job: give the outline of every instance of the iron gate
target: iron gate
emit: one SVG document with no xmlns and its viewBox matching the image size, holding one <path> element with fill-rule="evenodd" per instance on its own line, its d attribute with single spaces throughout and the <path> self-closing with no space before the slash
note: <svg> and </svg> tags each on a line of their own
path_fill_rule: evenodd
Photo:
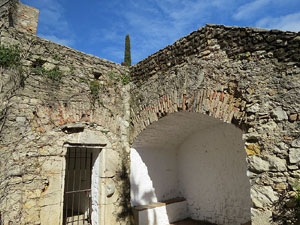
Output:
<svg viewBox="0 0 300 225">
<path fill-rule="evenodd" d="M 76 225 L 91 224 L 91 216 L 92 210 L 91 203 L 91 184 L 92 166 L 93 154 L 91 150 L 87 148 L 77 148 L 73 147 L 67 149 L 65 181 L 63 221 L 64 225 L 78 224 Z"/>
</svg>

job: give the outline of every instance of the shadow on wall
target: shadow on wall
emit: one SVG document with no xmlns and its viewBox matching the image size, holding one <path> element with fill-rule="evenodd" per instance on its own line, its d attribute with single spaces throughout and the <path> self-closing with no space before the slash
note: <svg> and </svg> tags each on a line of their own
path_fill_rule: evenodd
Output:
<svg viewBox="0 0 300 225">
<path fill-rule="evenodd" d="M 157 199 L 154 192 L 152 191 L 146 191 L 141 189 L 139 184 L 137 183 L 135 179 L 130 179 L 131 184 L 130 189 L 131 187 L 131 195 L 132 193 L 134 197 L 136 193 L 139 193 L 139 199 L 140 199 L 145 202 L 149 202 L 152 203 L 157 202 Z M 134 215 L 134 220 L 135 220 L 133 224 L 136 225 L 154 225 L 158 224 L 158 217 L 155 211 L 150 211 L 152 212 L 151 214 L 149 210 L 144 210 L 143 213 L 144 222 L 138 222 L 138 214 Z M 148 204 L 139 205 L 135 205 L 132 203 L 137 203 L 136 199 L 131 199 L 131 205 L 132 207 L 139 206 L 147 205 Z"/>
<path fill-rule="evenodd" d="M 157 202 L 157 198 L 155 192 L 155 188 L 153 187 L 153 183 L 150 176 L 148 175 L 149 173 L 146 165 L 143 161 L 141 157 L 135 149 L 131 149 L 131 158 L 133 157 L 143 164 L 143 167 L 135 167 L 131 163 L 131 171 L 138 171 L 140 176 L 144 178 L 142 183 L 138 182 L 136 178 L 132 176 L 130 178 L 131 187 L 130 185 L 131 197 L 131 204 L 134 208 L 134 206 L 137 206 L 150 205 L 148 204 Z M 158 223 L 158 219 L 156 214 L 155 211 L 150 214 L 150 211 L 147 210 L 143 212 L 143 217 L 146 219 L 143 221 L 147 222 L 147 225 L 153 225 Z M 140 222 L 139 224 L 135 221 L 134 221 L 136 225 L 141 225 L 144 224 Z M 134 219 L 138 221 L 138 215 L 135 215 Z"/>
<path fill-rule="evenodd" d="M 129 218 L 130 218 L 130 221 L 128 221 L 129 224 L 133 224 L 133 220 L 132 215 L 133 217 L 130 201 L 130 178 L 128 172 L 129 171 L 127 167 L 125 166 L 127 165 L 126 161 L 127 157 L 123 157 L 122 163 L 121 170 L 117 175 L 118 178 L 121 182 L 121 189 L 120 193 L 122 193 L 121 198 L 120 204 L 119 206 L 122 210 L 123 211 L 119 212 L 117 216 L 118 220 L 123 221 L 124 221 Z"/>
<path fill-rule="evenodd" d="M 168 165 L 167 158 L 163 158 L 163 160 L 156 154 L 154 158 L 152 157 L 145 158 L 146 154 L 138 152 L 133 147 L 131 150 L 131 172 L 136 176 L 131 176 L 131 204 L 134 208 L 136 222 L 140 225 L 164 225 L 187 217 L 186 208 L 186 202 L 179 201 L 171 202 L 165 200 L 170 200 L 170 193 L 175 189 L 174 185 L 178 186 L 178 183 L 174 184 L 171 184 L 170 180 L 174 179 L 174 177 L 170 179 L 164 174 L 160 173 L 162 176 L 156 175 L 160 172 L 158 171 L 166 169 L 170 172 L 170 167 L 162 168 L 162 164 Z M 172 199 L 178 197 L 178 193 L 173 194 Z M 144 150 L 151 153 L 151 149 L 142 149 Z M 151 162 L 152 162 L 152 166 L 146 166 Z M 173 171 L 174 174 L 177 171 Z"/>
<path fill-rule="evenodd" d="M 143 160 L 141 155 L 133 148 L 131 150 L 131 171 L 136 175 L 130 177 L 131 187 L 131 204 L 134 206 L 143 205 L 147 205 L 158 201 L 157 197 L 155 193 L 155 189 L 153 186 L 153 182 L 149 173 L 147 165 Z"/>
</svg>

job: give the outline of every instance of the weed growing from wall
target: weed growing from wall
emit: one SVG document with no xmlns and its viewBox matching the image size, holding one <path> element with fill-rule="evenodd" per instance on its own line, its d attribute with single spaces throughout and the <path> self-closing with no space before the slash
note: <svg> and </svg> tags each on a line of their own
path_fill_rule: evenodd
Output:
<svg viewBox="0 0 300 225">
<path fill-rule="evenodd" d="M 296 192 L 296 195 L 294 199 L 295 203 L 296 215 L 298 217 L 300 217 L 300 180 L 297 180 L 299 181 L 295 183 L 293 187 Z"/>
<path fill-rule="evenodd" d="M 90 80 L 89 86 L 91 93 L 91 102 L 94 107 L 96 102 L 97 100 L 100 105 L 101 103 L 101 102 L 99 98 L 100 85 L 99 81 L 95 80 L 91 81 Z"/>
<path fill-rule="evenodd" d="M 12 67 L 19 66 L 20 64 L 21 57 L 20 56 L 20 51 L 18 47 L 17 46 L 7 47 L 0 45 L 0 66 L 7 67 Z"/>
<path fill-rule="evenodd" d="M 59 61 L 61 60 L 60 56 L 56 54 L 55 53 L 52 57 L 54 60 Z"/>
<path fill-rule="evenodd" d="M 250 61 L 252 60 L 251 53 L 249 52 L 245 52 L 247 53 L 241 53 L 235 56 L 235 59 L 238 60 L 245 60 L 243 59 Z"/>
<path fill-rule="evenodd" d="M 111 72 L 108 75 L 108 76 L 111 80 L 115 80 L 122 83 L 123 85 L 127 85 L 131 80 L 130 76 L 127 74 L 116 75 L 115 73 Z"/>
<path fill-rule="evenodd" d="M 58 66 L 56 66 L 52 69 L 51 70 L 47 70 L 43 67 L 42 66 L 38 66 L 34 68 L 31 71 L 37 75 L 46 77 L 52 80 L 58 82 L 62 80 L 63 74 L 60 70 Z"/>
<path fill-rule="evenodd" d="M 129 75 L 127 74 L 121 74 L 120 78 L 120 82 L 121 81 L 123 85 L 128 85 L 126 84 L 130 83 L 131 79 Z"/>
<path fill-rule="evenodd" d="M 111 80 L 116 79 L 116 77 L 115 73 L 111 72 L 110 71 L 108 75 Z"/>
<path fill-rule="evenodd" d="M 1 134 L 7 119 L 11 105 L 9 103 L 11 99 L 20 88 L 24 87 L 24 83 L 26 78 L 24 75 L 24 72 L 21 66 L 21 52 L 17 46 L 6 47 L 2 45 L 0 45 L 0 66 L 4 67 L 5 68 L 14 68 L 15 72 L 7 82 L 1 85 L 0 86 L 1 99 L 0 99 L 2 104 L 0 106 L 0 140 L 1 138 Z M 9 86 L 10 86 L 13 81 L 13 84 L 9 90 L 5 91 L 3 91 L 2 87 Z"/>
</svg>

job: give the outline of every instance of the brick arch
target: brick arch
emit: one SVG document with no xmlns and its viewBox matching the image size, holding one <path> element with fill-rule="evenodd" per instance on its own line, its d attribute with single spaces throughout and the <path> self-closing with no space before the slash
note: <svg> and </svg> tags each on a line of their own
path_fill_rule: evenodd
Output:
<svg viewBox="0 0 300 225">
<path fill-rule="evenodd" d="M 242 128 L 241 125 L 245 123 L 245 108 L 246 102 L 240 98 L 236 98 L 235 96 L 225 92 L 226 91 L 219 91 L 208 89 L 202 89 L 195 91 L 191 94 L 184 93 L 179 95 L 175 92 L 171 94 L 161 96 L 154 105 L 145 105 L 141 104 L 140 110 L 137 112 L 131 111 L 131 119 L 133 127 L 133 140 L 149 125 L 163 117 L 173 113 L 181 111 L 196 112 L 202 113 L 221 120 L 227 123 L 233 123 Z"/>
<path fill-rule="evenodd" d="M 138 210 L 143 209 L 143 205 L 150 208 L 154 206 L 156 203 L 152 205 L 146 201 L 150 201 L 148 198 L 160 205 L 160 201 L 164 202 L 165 199 L 162 198 L 169 198 L 171 202 L 179 197 L 174 198 L 175 192 L 167 191 L 160 186 L 159 177 L 165 178 L 164 170 L 172 171 L 173 167 L 168 167 L 169 165 L 160 164 L 160 161 L 174 162 L 171 154 L 176 155 L 176 167 L 180 172 L 177 172 L 176 178 L 181 186 L 177 189 L 184 193 L 182 198 L 189 210 L 188 216 L 194 215 L 196 218 L 193 219 L 203 220 L 198 216 L 193 205 L 200 204 L 201 200 L 205 201 L 206 199 L 199 200 L 196 196 L 194 202 L 190 200 L 194 193 L 201 193 L 201 191 L 197 188 L 196 189 L 192 181 L 184 179 L 187 173 L 193 174 L 195 171 L 205 171 L 205 168 L 201 168 L 195 165 L 203 165 L 201 159 L 210 160 L 213 154 L 214 158 L 213 161 L 209 161 L 213 165 L 215 161 L 217 165 L 222 165 L 224 161 L 224 165 L 228 165 L 228 161 L 223 158 L 220 159 L 220 155 L 229 149 L 240 152 L 229 159 L 238 159 L 239 163 L 236 163 L 238 166 L 233 177 L 239 176 L 239 181 L 244 181 L 239 184 L 244 186 L 238 186 L 243 188 L 233 193 L 239 199 L 234 202 L 243 202 L 239 207 L 243 208 L 244 211 L 240 214 L 240 219 L 245 221 L 238 221 L 237 219 L 235 222 L 248 223 L 248 220 L 251 220 L 250 208 L 251 208 L 252 202 L 250 197 L 251 186 L 249 180 L 251 180 L 246 176 L 246 171 L 249 166 L 248 161 L 249 152 L 244 142 L 242 141 L 242 136 L 237 136 L 235 132 L 235 138 L 241 141 L 236 145 L 236 143 L 230 136 L 226 136 L 226 142 L 235 144 L 227 148 L 223 139 L 218 138 L 218 140 L 222 140 L 222 152 L 217 145 L 213 146 L 215 150 L 213 151 L 208 150 L 211 155 L 205 159 L 198 155 L 200 151 L 197 154 L 191 154 L 191 146 L 197 144 L 197 149 L 199 143 L 205 143 L 204 140 L 210 140 L 211 137 L 216 138 L 214 135 L 218 136 L 219 134 L 222 136 L 224 133 L 218 133 L 218 129 L 222 132 L 228 133 L 225 127 L 232 129 L 235 127 L 223 124 L 221 129 L 218 128 L 217 130 L 203 130 L 206 135 L 192 136 L 185 137 L 178 148 L 172 147 L 170 149 L 166 148 L 164 153 L 160 152 L 160 147 L 153 147 L 151 144 L 148 150 L 147 144 L 146 145 L 140 144 L 145 140 L 145 143 L 148 143 L 149 140 L 151 143 L 161 144 L 159 138 L 151 140 L 152 136 L 150 135 L 146 139 L 142 132 L 148 128 L 151 134 L 158 137 L 164 136 L 163 133 L 155 133 L 158 127 L 165 126 L 159 122 L 155 125 L 157 127 L 149 126 L 153 123 L 165 117 L 171 118 L 169 115 L 176 114 L 178 112 L 189 112 L 187 114 L 195 114 L 195 113 L 207 115 L 202 119 L 210 117 L 216 119 L 210 120 L 211 124 L 209 126 L 214 127 L 215 120 L 220 120 L 220 123 L 217 124 L 222 125 L 221 121 L 225 123 L 234 124 L 243 131 L 243 125 L 246 124 L 246 102 L 237 96 L 238 93 L 235 91 L 219 91 L 206 88 L 194 90 L 192 93 L 185 92 L 178 94 L 176 92 L 171 92 L 171 94 L 163 95 L 152 104 L 146 104 L 141 107 L 137 113 L 132 110 L 133 141 L 132 141 L 131 157 L 131 171 L 130 181 L 133 188 L 131 190 L 134 197 L 131 199 L 134 207 L 134 211 L 136 215 L 140 215 Z M 226 171 L 223 177 L 226 177 L 226 174 L 231 174 L 231 170 L 227 167 L 221 171 Z M 232 219 L 225 214 L 215 220 Z M 168 178 L 171 176 L 169 186 L 173 187 L 173 174 L 168 174 Z M 214 171 L 213 174 L 221 174 L 218 167 L 216 167 L 216 172 L 209 167 L 208 171 Z M 233 196 L 232 193 L 225 190 L 229 190 L 226 188 L 222 189 L 227 196 Z M 171 137 L 171 139 L 166 142 L 166 144 L 175 140 L 175 142 L 178 140 L 172 139 L 172 134 L 166 137 L 167 139 Z M 225 183 L 218 184 L 218 182 L 213 182 L 212 187 L 215 187 Z M 170 223 L 176 221 L 172 216 L 168 217 Z M 150 213 L 143 220 L 152 220 Z M 201 181 L 204 177 L 200 175 L 195 180 Z M 218 141 L 210 141 L 209 146 L 215 145 L 213 143 L 217 143 Z M 192 128 L 188 126 L 187 128 L 183 129 L 185 132 Z M 161 173 L 158 175 L 154 172 L 160 170 Z M 179 123 L 178 130 L 180 130 L 182 123 Z M 184 154 L 181 146 L 185 145 Z M 190 160 L 192 155 L 192 158 L 197 160 L 197 162 Z M 192 167 L 187 167 L 182 165 L 194 165 Z M 212 206 L 205 205 L 209 210 Z M 166 154 L 170 154 L 166 160 Z M 143 177 L 144 180 L 140 180 L 139 177 Z M 198 132 L 192 134 L 200 135 Z M 195 142 L 195 140 L 201 140 L 200 142 Z M 184 183 L 188 183 L 189 185 L 182 185 Z M 204 139 L 200 139 L 201 136 L 205 137 Z M 216 156 L 213 152 L 218 152 Z M 169 135 L 169 129 L 166 135 Z M 230 190 L 233 190 L 234 188 L 230 187 Z M 170 215 L 173 215 L 170 209 Z M 182 219 L 187 215 L 180 217 Z M 209 217 L 213 215 L 204 215 Z M 208 221 L 217 223 L 217 221 Z M 230 165 L 235 161 L 230 162 Z M 217 205 L 222 205 L 218 202 Z M 201 125 L 198 126 L 201 129 Z M 151 160 L 155 158 L 155 161 Z M 205 185 L 202 188 L 205 189 Z M 213 202 L 213 198 L 210 199 Z M 176 207 L 174 204 L 172 207 Z M 183 122 L 185 118 L 182 119 Z M 221 198 L 219 199 L 222 202 Z"/>
</svg>

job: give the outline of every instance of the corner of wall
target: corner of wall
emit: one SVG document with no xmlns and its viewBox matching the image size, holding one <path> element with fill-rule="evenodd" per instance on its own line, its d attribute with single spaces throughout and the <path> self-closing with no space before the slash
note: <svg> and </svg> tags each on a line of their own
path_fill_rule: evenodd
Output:
<svg viewBox="0 0 300 225">
<path fill-rule="evenodd" d="M 37 31 L 37 27 L 38 21 L 39 10 L 35 8 L 23 4 L 18 0 L 0 0 L 0 17 L 1 27 L 12 27 L 19 31 L 26 33 L 34 34 L 35 35 Z"/>
</svg>

